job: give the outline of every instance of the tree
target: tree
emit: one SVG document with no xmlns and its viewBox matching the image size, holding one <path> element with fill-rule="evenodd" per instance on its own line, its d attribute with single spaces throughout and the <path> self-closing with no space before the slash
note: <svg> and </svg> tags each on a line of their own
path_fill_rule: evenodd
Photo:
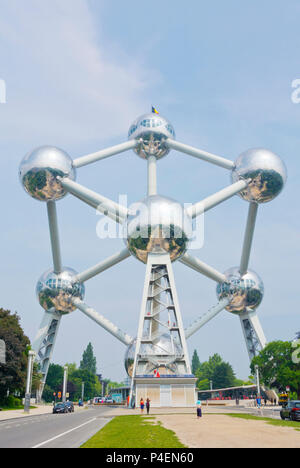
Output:
<svg viewBox="0 0 300 468">
<path fill-rule="evenodd" d="M 12 393 L 23 393 L 25 389 L 27 366 L 27 356 L 26 354 L 30 346 L 30 342 L 28 338 L 24 333 L 20 323 L 20 319 L 17 314 L 12 314 L 9 310 L 0 309 L 0 339 L 4 340 L 6 344 L 6 365 L 0 365 L 0 401 L 6 396 L 8 390 Z"/>
<path fill-rule="evenodd" d="M 220 355 L 215 354 L 206 362 L 202 363 L 196 372 L 197 382 L 197 387 L 203 389 L 203 390 L 210 389 L 210 381 L 213 381 L 213 388 L 224 388 L 231 387 L 235 386 L 236 378 L 233 370 L 231 365 L 223 361 Z"/>
<path fill-rule="evenodd" d="M 291 342 L 275 341 L 270 343 L 252 360 L 251 367 L 252 374 L 254 374 L 256 365 L 258 365 L 262 383 L 266 384 L 267 386 L 276 388 L 281 391 L 285 390 L 286 386 L 290 386 L 292 392 L 296 392 L 300 400 L 300 363 L 293 362 L 293 355 L 295 351 Z"/>
<path fill-rule="evenodd" d="M 195 349 L 193 354 L 192 361 L 192 374 L 194 374 L 195 375 L 201 364 L 200 361 L 198 354 L 196 350 Z"/>
<path fill-rule="evenodd" d="M 97 371 L 97 367 L 96 358 L 94 355 L 93 351 L 93 347 L 91 343 L 89 343 L 86 350 L 84 351 L 83 355 L 82 360 L 80 363 L 80 369 L 82 370 L 86 370 L 91 373 L 91 374 L 96 375 Z"/>
</svg>

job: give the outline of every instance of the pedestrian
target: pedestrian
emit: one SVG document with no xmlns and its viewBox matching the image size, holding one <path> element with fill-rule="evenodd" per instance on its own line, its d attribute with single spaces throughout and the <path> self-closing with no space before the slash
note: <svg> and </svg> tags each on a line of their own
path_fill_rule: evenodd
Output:
<svg viewBox="0 0 300 468">
<path fill-rule="evenodd" d="M 143 398 L 141 398 L 140 403 L 140 407 L 142 415 L 144 411 L 144 409 L 145 404 Z"/>
<path fill-rule="evenodd" d="M 261 397 L 257 397 L 256 402 L 257 404 L 257 408 L 260 409 L 261 409 Z"/>
<path fill-rule="evenodd" d="M 197 417 L 198 419 L 202 418 L 202 403 L 199 399 L 196 404 L 197 406 Z"/>
<path fill-rule="evenodd" d="M 147 398 L 146 403 L 147 414 L 149 415 L 150 409 L 150 400 L 151 399 Z"/>
</svg>

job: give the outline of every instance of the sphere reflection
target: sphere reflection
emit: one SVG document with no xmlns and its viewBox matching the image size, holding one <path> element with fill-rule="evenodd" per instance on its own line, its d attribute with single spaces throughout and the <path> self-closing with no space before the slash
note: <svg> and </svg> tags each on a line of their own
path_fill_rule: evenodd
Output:
<svg viewBox="0 0 300 468">
<path fill-rule="evenodd" d="M 84 284 L 74 281 L 74 277 L 78 274 L 72 269 L 66 267 L 63 272 L 59 274 L 54 273 L 54 271 L 50 270 L 43 274 L 38 282 L 36 290 L 37 296 L 40 304 L 46 311 L 50 311 L 54 310 L 63 314 L 67 314 L 75 310 L 76 308 L 72 302 L 73 297 L 83 300 L 85 292 Z"/>
<path fill-rule="evenodd" d="M 125 227 L 125 237 L 128 248 L 133 255 L 142 262 L 147 263 L 148 253 L 169 253 L 171 261 L 175 261 L 183 255 L 188 248 L 189 239 L 192 233 L 192 221 L 185 213 L 183 206 L 179 203 L 171 199 L 156 195 L 147 198 L 143 201 L 136 204 L 132 205 Z"/>
<path fill-rule="evenodd" d="M 131 126 L 129 132 L 129 140 L 135 139 L 140 141 L 134 151 L 141 157 L 145 159 L 152 155 L 156 156 L 158 160 L 168 154 L 170 150 L 165 141 L 168 138 L 175 139 L 175 132 L 173 127 L 168 120 L 159 115 L 151 113 L 153 114 L 146 114 L 138 118 Z"/>
<path fill-rule="evenodd" d="M 247 188 L 239 194 L 244 199 L 251 202 L 264 203 L 271 201 L 281 192 L 285 184 L 287 177 L 286 167 L 282 160 L 275 154 L 268 150 L 264 149 L 251 149 L 240 155 L 232 172 L 232 181 L 235 182 L 242 179 L 251 179 L 251 182 Z"/>
<path fill-rule="evenodd" d="M 164 334 L 154 340 L 153 344 L 149 343 L 142 343 L 140 349 L 140 353 L 141 358 L 149 356 L 157 357 L 159 364 L 159 369 L 166 374 L 176 374 L 177 370 L 177 364 L 175 363 L 165 366 L 170 360 L 170 356 L 182 356 L 182 351 L 181 346 L 173 341 L 173 344 L 170 337 L 168 334 Z M 129 345 L 125 354 L 124 364 L 127 373 L 129 377 L 132 377 L 133 371 L 136 348 L 136 340 Z M 154 368 L 153 363 L 149 362 L 145 370 L 145 374 L 154 373 Z"/>
<path fill-rule="evenodd" d="M 256 273 L 250 270 L 242 277 L 241 277 L 238 266 L 225 272 L 225 275 L 228 281 L 227 283 L 218 284 L 217 289 L 217 295 L 220 300 L 232 296 L 232 299 L 230 303 L 226 308 L 229 312 L 241 314 L 247 308 L 254 310 L 261 304 L 264 293 L 264 286 L 262 281 Z"/>
<path fill-rule="evenodd" d="M 65 152 L 57 148 L 49 146 L 44 146 L 36 149 L 25 156 L 21 163 L 19 173 L 21 183 L 28 194 L 32 197 L 40 201 L 51 201 L 58 200 L 64 197 L 66 193 L 61 184 L 56 177 L 67 177 L 74 181 L 76 177 L 76 171 L 73 167 L 73 161 Z"/>
</svg>

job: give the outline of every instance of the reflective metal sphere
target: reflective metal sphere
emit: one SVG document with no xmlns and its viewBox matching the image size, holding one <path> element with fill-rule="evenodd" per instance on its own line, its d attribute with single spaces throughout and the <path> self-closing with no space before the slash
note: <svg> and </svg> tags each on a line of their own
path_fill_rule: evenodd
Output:
<svg viewBox="0 0 300 468">
<path fill-rule="evenodd" d="M 169 253 L 171 261 L 175 261 L 183 255 L 188 248 L 189 239 L 192 234 L 192 221 L 185 213 L 183 206 L 179 203 L 171 199 L 156 195 L 149 197 L 142 201 L 131 206 L 125 229 L 124 237 L 128 248 L 133 255 L 142 262 L 147 263 L 148 253 Z"/>
<path fill-rule="evenodd" d="M 238 314 L 244 312 L 246 308 L 254 310 L 261 304 L 264 294 L 264 286 L 260 277 L 254 272 L 249 270 L 242 278 L 239 271 L 239 267 L 234 267 L 225 272 L 225 275 L 228 280 L 228 283 L 217 284 L 217 295 L 220 300 L 229 296 L 233 296 L 230 303 L 226 309 L 230 312 Z"/>
<path fill-rule="evenodd" d="M 285 165 L 281 159 L 275 154 L 268 150 L 259 148 L 257 149 L 251 149 L 240 155 L 237 160 L 232 173 L 232 181 L 235 182 L 242 179 L 251 179 L 252 181 L 248 187 L 244 191 L 239 194 L 242 198 L 250 202 L 265 203 L 274 199 L 282 190 L 285 184 L 287 177 L 287 173 Z"/>
<path fill-rule="evenodd" d="M 141 157 L 146 159 L 153 154 L 158 160 L 168 154 L 170 150 L 164 141 L 168 138 L 175 139 L 175 132 L 173 127 L 168 120 L 159 115 L 151 113 L 152 114 L 146 114 L 138 118 L 131 126 L 129 132 L 129 139 L 131 140 L 135 139 L 140 141 L 140 142 L 134 151 Z"/>
<path fill-rule="evenodd" d="M 85 288 L 83 284 L 78 282 L 74 282 L 74 278 L 77 274 L 73 269 L 65 268 L 63 272 L 59 274 L 54 273 L 52 269 L 44 273 L 38 282 L 36 290 L 37 295 L 40 305 L 47 311 L 52 311 L 52 309 L 63 314 L 68 314 L 76 309 L 72 302 L 72 298 L 78 298 L 83 300 L 85 292 Z"/>
<path fill-rule="evenodd" d="M 57 177 L 67 177 L 74 181 L 76 177 L 76 171 L 73 165 L 72 159 L 63 151 L 55 147 L 48 146 L 44 146 L 36 149 L 25 156 L 20 165 L 19 174 L 21 182 L 28 194 L 32 197 L 40 201 L 51 201 L 58 200 L 64 197 L 66 193 L 59 181 L 58 182 Z"/>
<path fill-rule="evenodd" d="M 182 350 L 180 345 L 176 343 L 172 344 L 169 334 L 164 334 L 155 340 L 153 344 L 141 343 L 140 354 L 142 356 L 157 356 L 159 361 L 160 367 L 164 367 L 164 361 L 167 363 L 169 360 L 170 356 L 177 355 L 179 356 L 182 355 Z M 136 347 L 136 339 L 128 347 L 125 356 L 124 363 L 126 371 L 129 377 L 132 377 Z M 171 368 L 175 374 L 176 372 L 176 364 L 174 364 L 172 369 L 172 366 L 165 370 L 165 374 L 170 373 Z M 149 369 L 154 367 L 150 361 L 149 365 Z"/>
</svg>

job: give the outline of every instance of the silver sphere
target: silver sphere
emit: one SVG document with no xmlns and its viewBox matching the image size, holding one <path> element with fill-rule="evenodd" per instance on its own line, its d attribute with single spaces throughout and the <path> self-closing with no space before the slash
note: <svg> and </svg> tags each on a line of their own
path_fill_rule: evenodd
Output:
<svg viewBox="0 0 300 468">
<path fill-rule="evenodd" d="M 157 114 L 152 113 L 143 115 L 136 120 L 130 128 L 128 136 L 130 140 L 139 140 L 139 144 L 134 150 L 141 158 L 146 159 L 153 154 L 158 159 L 159 159 L 165 156 L 169 153 L 170 149 L 165 142 L 167 138 L 172 139 L 176 138 L 174 129 L 168 120 Z"/>
<path fill-rule="evenodd" d="M 232 173 L 232 181 L 236 182 L 242 179 L 251 179 L 250 185 L 243 191 L 239 195 L 245 200 L 250 202 L 265 203 L 270 201 L 277 197 L 284 187 L 287 177 L 287 172 L 284 162 L 275 154 L 268 150 L 259 148 L 257 149 L 250 149 L 239 156 Z"/>
<path fill-rule="evenodd" d="M 73 297 L 83 300 L 85 292 L 84 284 L 74 281 L 74 277 L 78 274 L 72 269 L 68 268 L 64 268 L 63 272 L 59 274 L 54 273 L 53 269 L 48 271 L 42 275 L 38 282 L 36 290 L 37 295 L 40 305 L 47 311 L 56 311 L 62 314 L 67 314 L 74 311 L 76 308 L 72 302 Z"/>
<path fill-rule="evenodd" d="M 19 173 L 21 182 L 26 192 L 32 197 L 38 200 L 47 202 L 61 199 L 67 194 L 56 177 L 67 177 L 74 181 L 76 177 L 76 171 L 73 166 L 73 162 L 69 155 L 59 148 L 48 146 L 44 146 L 36 149 L 25 156 L 20 165 Z"/>
<path fill-rule="evenodd" d="M 189 240 L 192 234 L 192 221 L 185 213 L 183 206 L 179 203 L 169 198 L 156 195 L 149 197 L 142 201 L 131 206 L 125 229 L 124 237 L 128 248 L 134 257 L 147 264 L 148 253 L 169 253 L 172 262 L 178 259 L 185 253 L 188 248 Z"/>
<path fill-rule="evenodd" d="M 254 310 L 261 304 L 264 294 L 264 286 L 262 280 L 255 272 L 250 270 L 242 277 L 239 270 L 239 267 L 234 267 L 225 272 L 225 275 L 228 281 L 227 283 L 220 283 L 217 287 L 217 295 L 220 300 L 232 296 L 230 304 L 225 308 L 230 312 L 239 314 L 244 312 L 246 308 Z"/>
<path fill-rule="evenodd" d="M 182 355 L 182 350 L 180 345 L 176 343 L 172 344 L 169 334 L 164 334 L 154 340 L 153 344 L 147 343 L 142 343 L 140 349 L 140 355 L 151 356 L 157 356 L 159 360 L 160 368 L 164 366 L 164 361 L 166 364 L 170 360 L 170 356 L 177 355 Z M 126 371 L 129 377 L 132 377 L 136 347 L 136 340 L 134 340 L 128 347 L 125 354 L 124 363 Z M 167 374 L 176 373 L 177 368 L 176 364 L 166 367 L 164 372 Z M 154 371 L 152 363 L 148 363 L 148 372 L 153 372 Z"/>
</svg>

